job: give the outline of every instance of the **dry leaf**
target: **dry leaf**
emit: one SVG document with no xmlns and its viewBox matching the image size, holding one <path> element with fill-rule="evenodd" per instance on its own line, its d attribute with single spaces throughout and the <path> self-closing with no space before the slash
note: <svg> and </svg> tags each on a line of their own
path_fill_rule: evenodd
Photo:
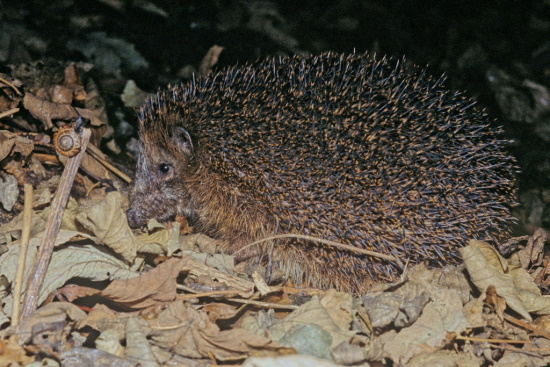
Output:
<svg viewBox="0 0 550 367">
<path fill-rule="evenodd" d="M 161 312 L 157 318 L 148 322 L 153 329 L 148 336 L 156 345 L 162 348 L 170 348 L 176 353 L 182 356 L 192 358 L 208 358 L 212 356 L 221 361 L 239 360 L 253 353 L 266 353 L 275 351 L 280 347 L 268 338 L 254 334 L 249 331 L 237 328 L 221 331 L 217 325 L 210 321 L 206 313 L 191 308 L 180 301 L 169 303 L 167 308 Z"/>
<path fill-rule="evenodd" d="M 148 224 L 148 233 L 136 236 L 138 250 L 140 253 L 165 254 L 168 256 L 172 256 L 174 252 L 180 249 L 179 232 L 179 223 L 174 223 L 171 229 L 168 229 L 163 225 L 154 220 L 150 220 Z"/>
<path fill-rule="evenodd" d="M 135 318 L 129 318 L 126 322 L 126 355 L 127 359 L 139 362 L 139 367 L 157 367 L 159 366 L 153 353 L 152 347 L 148 341 L 142 328 Z"/>
<path fill-rule="evenodd" d="M 231 305 L 224 303 L 210 303 L 203 305 L 201 309 L 207 314 L 210 321 L 214 322 L 219 319 L 227 319 L 233 317 L 236 313 L 238 309 Z"/>
<path fill-rule="evenodd" d="M 330 288 L 320 300 L 322 306 L 326 309 L 334 323 L 344 330 L 349 329 L 353 320 L 353 300 L 350 293 L 340 292 Z"/>
<path fill-rule="evenodd" d="M 418 319 L 424 307 L 428 302 L 430 298 L 430 294 L 428 290 L 431 287 L 429 283 L 422 283 L 423 279 L 410 279 L 396 288 L 383 292 L 369 292 L 362 297 L 365 309 L 373 327 L 378 328 L 385 327 L 393 323 L 397 327 L 402 327 L 410 325 Z M 425 266 L 420 265 L 418 269 L 422 272 L 415 271 L 416 267 L 411 270 L 411 274 L 418 274 L 426 271 L 433 274 L 430 270 L 425 269 Z"/>
<path fill-rule="evenodd" d="M 28 317 L 22 319 L 20 323 L 17 327 L 17 334 L 19 335 L 21 343 L 27 343 L 33 335 L 33 330 L 37 324 L 49 324 L 62 323 L 63 325 L 70 322 L 75 330 L 84 326 L 84 321 L 87 315 L 77 306 L 67 302 L 54 302 L 39 308 Z"/>
<path fill-rule="evenodd" d="M 532 265 L 536 266 L 540 266 L 542 263 L 544 255 L 544 245 L 547 239 L 547 235 L 545 230 L 541 228 L 538 228 L 533 235 L 529 237 L 526 247 L 514 254 L 514 256 L 517 256 L 521 264 L 522 268 L 526 269 Z"/>
<path fill-rule="evenodd" d="M 330 334 L 332 340 L 331 347 L 335 347 L 343 342 L 349 342 L 356 332 L 349 330 L 349 324 L 340 325 L 335 323 L 330 312 L 326 309 L 322 303 L 317 297 L 313 297 L 312 300 L 301 306 L 282 320 L 273 320 L 273 325 L 268 328 L 269 332 L 275 340 L 280 340 L 296 325 L 313 324 L 318 326 Z"/>
<path fill-rule="evenodd" d="M 217 64 L 220 55 L 224 48 L 217 45 L 213 45 L 206 54 L 203 58 L 199 67 L 199 75 L 207 75 L 211 70 L 213 66 Z"/>
<path fill-rule="evenodd" d="M 100 290 L 91 287 L 81 286 L 73 284 L 69 284 L 59 289 L 58 289 L 52 293 L 50 298 L 54 297 L 58 299 L 62 299 L 63 301 L 72 302 L 79 298 L 91 296 L 98 294 Z"/>
<path fill-rule="evenodd" d="M 119 254 L 127 261 L 131 263 L 135 259 L 137 252 L 137 243 L 136 239 L 128 225 L 125 212 L 122 210 L 121 205 L 122 200 L 121 195 L 118 191 L 114 191 L 107 194 L 104 200 L 96 204 L 91 208 L 79 213 L 75 219 L 80 223 L 96 237 L 98 241 L 109 247 L 115 252 Z"/>
<path fill-rule="evenodd" d="M 63 367 L 81 367 L 104 366 L 129 367 L 141 367 L 144 365 L 139 362 L 117 357 L 114 355 L 98 349 L 93 349 L 82 347 L 76 347 L 62 352 L 60 356 Z"/>
<path fill-rule="evenodd" d="M 96 304 L 89 313 L 85 321 L 86 325 L 98 331 L 102 332 L 108 330 L 113 329 L 124 339 L 126 325 L 123 318 L 118 314 L 107 306 L 102 304 Z"/>
<path fill-rule="evenodd" d="M 485 293 L 486 297 L 485 297 L 484 301 L 487 305 L 491 306 L 498 318 L 502 321 L 504 321 L 504 312 L 506 308 L 506 304 L 505 299 L 497 295 L 494 285 L 490 285 L 487 289 Z"/>
<path fill-rule="evenodd" d="M 26 366 L 35 361 L 35 356 L 27 356 L 26 350 L 18 342 L 18 337 L 14 335 L 8 339 L 0 340 L 0 344 L 2 351 L 0 354 L 0 366 Z"/>
<path fill-rule="evenodd" d="M 26 138 L 18 135 L 12 132 L 4 130 L 0 130 L 0 161 L 4 160 L 8 156 L 16 152 L 21 154 L 23 157 L 27 157 L 32 152 L 34 148 L 34 144 L 32 140 Z"/>
<path fill-rule="evenodd" d="M 412 326 L 404 328 L 390 341 L 384 345 L 384 349 L 394 362 L 405 364 L 414 356 L 422 353 L 429 349 L 435 350 L 444 347 L 448 341 L 447 338 L 448 333 L 454 333 L 459 334 L 465 330 L 469 325 L 465 317 L 462 312 L 462 304 L 460 298 L 453 290 L 435 290 L 431 295 L 432 300 L 424 308 L 421 315 Z"/>
<path fill-rule="evenodd" d="M 327 360 L 326 360 L 306 355 L 293 355 L 289 356 L 267 357 L 252 357 L 248 359 L 243 363 L 242 367 L 310 367 L 314 366 L 319 367 L 337 367 L 339 366 Z"/>
<path fill-rule="evenodd" d="M 5 175 L 5 181 L 0 175 L 0 202 L 3 208 L 7 211 L 11 211 L 16 202 L 19 195 L 19 190 L 17 180 L 13 175 Z"/>
<path fill-rule="evenodd" d="M 75 101 L 81 102 L 86 100 L 87 95 L 83 85 L 80 80 L 75 65 L 68 65 L 64 70 L 64 74 L 62 84 L 64 87 L 70 90 L 73 96 Z"/>
<path fill-rule="evenodd" d="M 528 273 L 523 268 L 517 268 L 509 270 L 505 260 L 488 244 L 484 242 L 472 240 L 469 245 L 459 250 L 460 251 L 467 269 L 472 281 L 481 292 L 484 292 L 490 285 L 494 285 L 498 295 L 505 298 L 507 305 L 526 319 L 531 321 L 532 319 L 528 312 L 534 312 L 540 314 L 550 314 L 550 299 L 541 295 L 539 290 Z"/>
<path fill-rule="evenodd" d="M 99 294 L 119 304 L 132 309 L 140 309 L 150 307 L 159 303 L 168 302 L 174 300 L 176 296 L 176 279 L 188 259 L 172 258 L 153 269 L 135 278 L 124 280 L 115 280 Z"/>
<path fill-rule="evenodd" d="M 31 114 L 34 117 L 45 124 L 45 128 L 49 129 L 53 128 L 52 120 L 74 121 L 80 116 L 81 116 L 89 120 L 92 126 L 99 126 L 105 123 L 97 118 L 92 111 L 71 106 L 72 105 L 66 104 L 56 103 L 41 99 L 27 92 L 23 100 L 24 106 Z"/>
<path fill-rule="evenodd" d="M 105 351 L 114 355 L 118 357 L 123 357 L 125 354 L 125 349 L 120 343 L 120 336 L 118 332 L 114 329 L 107 329 L 98 336 L 94 342 L 97 349 Z"/>
<path fill-rule="evenodd" d="M 61 229 L 55 243 L 56 247 L 64 243 L 63 248 L 54 250 L 38 299 L 38 304 L 42 303 L 50 293 L 64 285 L 71 278 L 78 277 L 98 281 L 116 279 L 126 279 L 136 275 L 123 262 L 92 245 L 84 244 L 89 236 L 81 233 Z M 15 276 L 20 244 L 15 243 L 8 247 L 8 251 L 0 256 L 0 275 L 5 276 L 11 284 Z M 29 270 L 41 241 L 41 236 L 30 239 L 26 263 Z M 6 304 L 4 312 L 11 313 L 12 300 L 10 295 L 3 300 Z M 28 270 L 23 284 L 27 284 L 28 276 Z"/>
</svg>

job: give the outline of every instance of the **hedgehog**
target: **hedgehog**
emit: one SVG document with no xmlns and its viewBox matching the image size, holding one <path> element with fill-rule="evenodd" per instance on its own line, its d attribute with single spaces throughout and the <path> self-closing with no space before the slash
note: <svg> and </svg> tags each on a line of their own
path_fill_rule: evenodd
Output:
<svg viewBox="0 0 550 367">
<path fill-rule="evenodd" d="M 324 53 L 310 56 L 275 57 L 233 67 L 162 90 L 148 99 L 138 112 L 140 140 L 135 178 L 128 218 L 131 227 L 142 227 L 150 217 L 164 222 L 178 215 L 185 216 L 197 231 L 220 240 L 223 253 L 234 254 L 236 261 L 271 262 L 297 284 L 359 292 L 365 291 L 375 282 L 392 281 L 402 274 L 402 263 L 352 249 L 372 251 L 413 264 L 425 261 L 434 267 L 459 261 L 458 249 L 473 238 L 497 244 L 508 237 L 514 219 L 509 211 L 515 202 L 515 160 L 505 151 L 508 142 L 484 111 L 476 107 L 474 100 L 444 87 L 444 77 L 434 78 L 422 68 L 406 64 L 405 59 L 377 58 L 365 53 L 342 54 Z M 296 234 L 334 241 L 351 246 L 347 249 L 291 236 L 269 240 L 269 244 L 246 245 L 254 241 L 283 234 Z"/>
</svg>

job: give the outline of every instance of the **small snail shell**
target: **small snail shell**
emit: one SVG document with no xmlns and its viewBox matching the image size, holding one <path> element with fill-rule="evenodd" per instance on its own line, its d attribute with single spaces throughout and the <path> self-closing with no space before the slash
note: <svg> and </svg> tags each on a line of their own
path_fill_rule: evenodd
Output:
<svg viewBox="0 0 550 367">
<path fill-rule="evenodd" d="M 71 127 L 63 126 L 54 134 L 53 141 L 53 145 L 57 152 L 62 155 L 68 157 L 72 157 L 76 155 L 80 151 L 81 147 L 81 138 L 79 134 Z"/>
</svg>

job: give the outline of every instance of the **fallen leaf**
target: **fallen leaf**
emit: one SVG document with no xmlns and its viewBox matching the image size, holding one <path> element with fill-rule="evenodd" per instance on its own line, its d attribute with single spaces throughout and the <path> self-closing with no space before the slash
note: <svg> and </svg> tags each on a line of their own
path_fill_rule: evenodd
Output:
<svg viewBox="0 0 550 367">
<path fill-rule="evenodd" d="M 31 114 L 35 118 L 44 123 L 46 129 L 50 129 L 53 128 L 52 120 L 74 121 L 80 116 L 81 116 L 90 121 L 91 126 L 99 126 L 105 123 L 98 119 L 92 111 L 72 106 L 68 104 L 56 103 L 39 98 L 29 93 L 26 93 L 23 99 L 24 106 Z"/>
<path fill-rule="evenodd" d="M 462 256 L 468 272 L 472 281 L 481 292 L 484 292 L 489 286 L 494 285 L 497 294 L 505 299 L 507 305 L 527 320 L 533 321 L 528 312 L 533 312 L 541 315 L 550 313 L 550 299 L 541 295 L 540 291 L 528 273 L 523 268 L 516 268 L 510 269 L 505 260 L 487 243 L 480 241 L 470 240 L 469 245 L 459 250 Z"/>
<path fill-rule="evenodd" d="M 187 260 L 186 258 L 172 258 L 145 273 L 137 277 L 125 280 L 115 280 L 100 293 L 100 295 L 131 309 L 141 309 L 153 306 L 159 303 L 168 302 L 175 299 L 177 286 L 176 279 Z"/>
<path fill-rule="evenodd" d="M 96 281 L 118 279 L 127 279 L 136 275 L 127 265 L 110 254 L 100 250 L 95 246 L 87 243 L 89 236 L 82 233 L 61 229 L 55 242 L 55 246 L 65 245 L 60 249 L 54 250 L 38 299 L 38 304 L 42 303 L 50 293 L 64 285 L 71 278 L 78 277 Z M 6 277 L 12 285 L 15 276 L 19 253 L 19 243 L 14 243 L 9 247 L 7 252 L 0 256 L 0 274 Z M 33 262 L 37 249 L 41 241 L 41 235 L 30 239 L 26 263 L 29 270 Z M 12 301 L 11 294 L 3 300 L 6 305 L 4 312 L 11 313 Z M 25 277 L 24 284 L 28 282 L 28 270 Z"/>
<path fill-rule="evenodd" d="M 78 329 L 83 326 L 86 315 L 84 311 L 80 310 L 77 306 L 67 302 L 54 302 L 39 308 L 28 317 L 22 319 L 20 323 L 17 327 L 17 333 L 19 336 L 21 343 L 28 343 L 36 329 L 36 325 L 43 324 L 54 324 L 61 323 L 61 325 L 70 324 L 72 329 Z"/>
<path fill-rule="evenodd" d="M 368 292 L 362 298 L 364 304 L 364 308 L 369 317 L 372 327 L 379 328 L 385 327 L 393 323 L 397 327 L 409 326 L 417 320 L 430 298 L 430 293 L 429 289 L 433 288 L 429 282 L 421 276 L 419 277 L 414 277 L 415 274 L 420 275 L 426 272 L 433 275 L 433 271 L 425 268 L 425 265 L 416 265 L 410 272 L 410 278 L 405 282 L 400 284 L 392 289 L 382 292 Z"/>
<path fill-rule="evenodd" d="M 254 353 L 273 353 L 282 348 L 269 338 L 257 335 L 247 330 L 238 328 L 221 331 L 217 325 L 210 321 L 206 313 L 192 308 L 180 301 L 175 301 L 167 305 L 166 309 L 162 311 L 156 319 L 148 320 L 151 330 L 148 335 L 152 342 L 162 348 L 170 348 L 179 355 L 190 358 L 208 358 L 212 356 L 221 361 L 240 360 Z"/>
<path fill-rule="evenodd" d="M 121 358 L 109 353 L 98 349 L 94 349 L 83 347 L 77 347 L 64 351 L 59 355 L 62 362 L 62 367 L 80 367 L 103 366 L 130 367 L 139 367 L 144 366 L 139 362 L 129 360 L 125 358 Z"/>
<path fill-rule="evenodd" d="M 18 343 L 18 337 L 14 335 L 8 339 L 0 339 L 0 347 L 1 351 L 0 356 L 0 366 L 27 366 L 34 362 L 36 358 L 35 356 L 27 356 L 26 351 L 23 346 Z"/>
<path fill-rule="evenodd" d="M 159 366 L 157 362 L 151 346 L 142 328 L 134 316 L 126 320 L 126 359 L 138 362 L 140 367 L 155 367 Z"/>
<path fill-rule="evenodd" d="M 295 325 L 313 324 L 318 326 L 329 334 L 332 339 L 331 347 L 335 347 L 343 342 L 348 342 L 357 332 L 351 331 L 349 323 L 340 324 L 336 324 L 329 311 L 324 306 L 319 298 L 313 297 L 310 301 L 300 307 L 281 320 L 274 319 L 272 325 L 267 329 L 274 340 L 281 340 Z M 349 307 L 345 305 L 344 309 Z"/>
<path fill-rule="evenodd" d="M 12 175 L 7 174 L 4 179 L 0 176 L 0 202 L 3 208 L 7 211 L 11 211 L 16 202 L 19 195 L 19 190 L 18 186 L 17 179 Z"/>
<path fill-rule="evenodd" d="M 0 161 L 4 160 L 7 157 L 11 154 L 16 153 L 20 153 L 24 157 L 30 155 L 34 148 L 34 144 L 32 140 L 26 138 L 12 132 L 5 130 L 0 130 Z"/>
<path fill-rule="evenodd" d="M 104 244 L 110 248 L 116 253 L 121 255 L 127 262 L 132 263 L 137 254 L 137 247 L 138 243 L 132 231 L 128 225 L 125 212 L 121 208 L 122 199 L 121 195 L 118 191 L 114 191 L 107 194 L 104 200 L 96 204 L 92 207 L 80 212 L 75 219 L 94 235 L 98 241 Z"/>
<path fill-rule="evenodd" d="M 326 360 L 307 355 L 292 355 L 290 356 L 266 357 L 253 357 L 249 358 L 243 363 L 242 367 L 309 367 L 313 366 L 320 367 L 337 367 L 340 366 Z"/>
<path fill-rule="evenodd" d="M 465 330 L 469 325 L 465 317 L 462 312 L 462 304 L 460 299 L 454 291 L 442 289 L 436 290 L 431 294 L 431 301 L 424 308 L 421 315 L 415 323 L 408 327 L 401 329 L 393 339 L 384 345 L 384 349 L 394 362 L 405 364 L 414 356 L 418 355 L 428 350 L 436 350 L 445 346 L 447 342 L 447 337 L 448 333 L 454 333 L 459 334 Z"/>
</svg>

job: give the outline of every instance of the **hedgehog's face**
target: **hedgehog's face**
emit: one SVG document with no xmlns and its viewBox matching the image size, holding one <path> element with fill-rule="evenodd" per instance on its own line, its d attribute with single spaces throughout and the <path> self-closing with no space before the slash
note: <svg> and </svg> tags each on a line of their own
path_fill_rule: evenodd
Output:
<svg viewBox="0 0 550 367">
<path fill-rule="evenodd" d="M 155 218 L 160 221 L 166 221 L 171 219 L 176 215 L 193 216 L 193 201 L 186 184 L 192 174 L 191 165 L 194 153 L 193 142 L 188 132 L 180 127 L 175 127 L 169 134 L 142 134 L 139 149 L 134 186 L 131 197 L 131 207 L 128 213 L 128 220 L 131 227 L 142 227 L 148 219 Z"/>
</svg>

